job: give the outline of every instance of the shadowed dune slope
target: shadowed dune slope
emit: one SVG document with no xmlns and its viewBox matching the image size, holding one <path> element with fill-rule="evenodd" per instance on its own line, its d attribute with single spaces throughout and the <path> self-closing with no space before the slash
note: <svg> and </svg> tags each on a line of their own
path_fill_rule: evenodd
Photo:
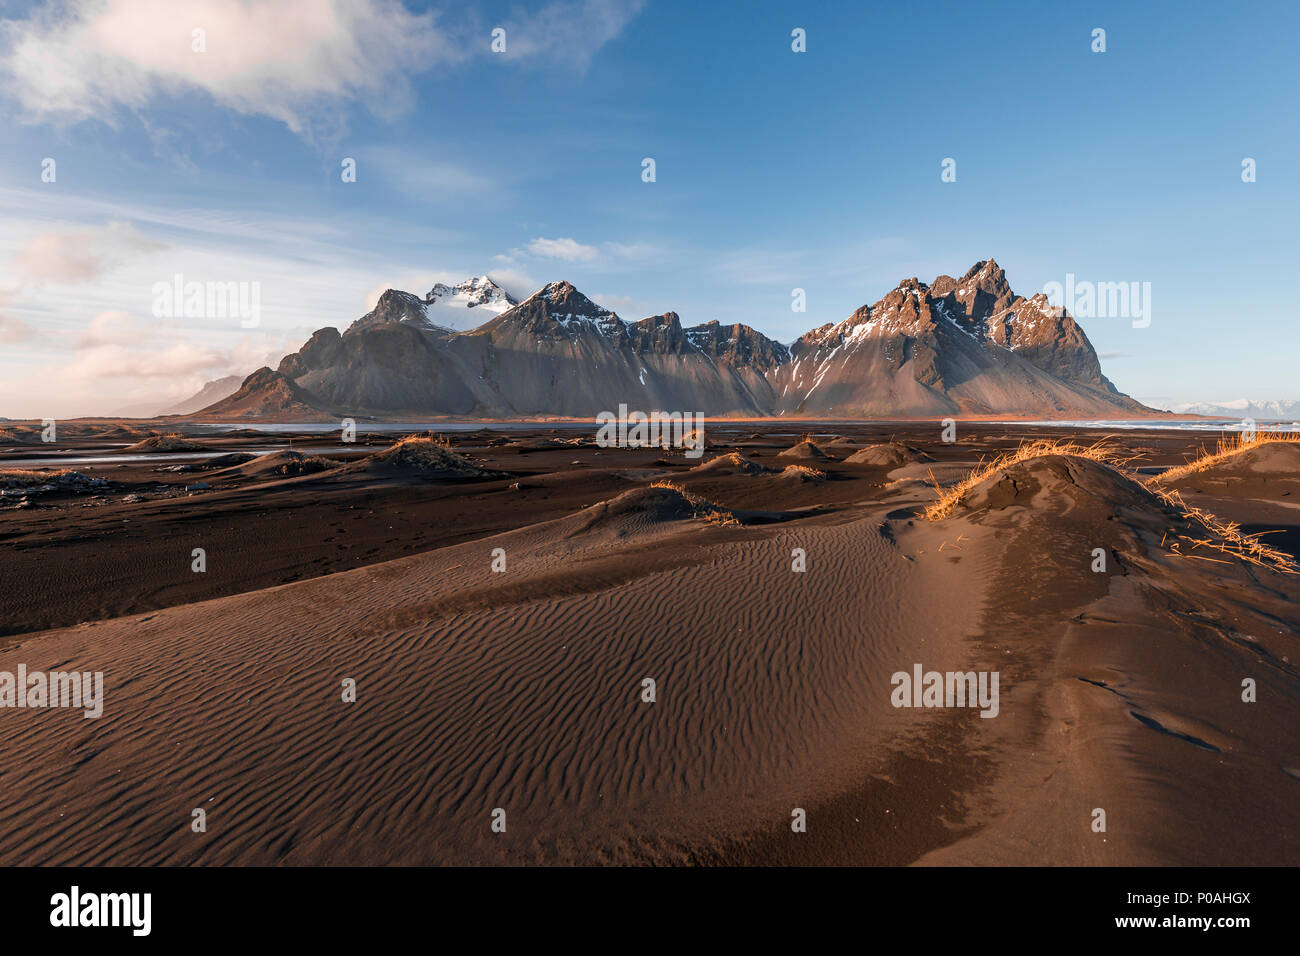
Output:
<svg viewBox="0 0 1300 956">
<path fill-rule="evenodd" d="M 870 759 L 917 718 L 888 706 L 889 676 L 925 640 L 927 659 L 942 667 L 961 663 L 963 618 L 924 598 L 940 581 L 906 562 L 873 519 L 771 532 L 711 527 L 689 517 L 685 499 L 665 488 L 630 493 L 559 520 L 468 544 L 284 587 L 26 638 L 0 654 L 0 665 L 104 671 L 105 716 L 92 722 L 65 711 L 14 711 L 0 727 L 0 770 L 26 780 L 0 797 L 5 863 L 578 862 L 676 859 L 852 784 Z M 489 832 L 489 812 L 499 806 L 510 814 L 507 838 Z M 792 573 L 792 548 L 806 547 L 817 573 Z M 189 832 L 194 807 L 208 810 L 209 833 Z M 357 703 L 340 702 L 342 679 L 357 681 Z M 978 586 L 956 587 L 966 608 L 978 606 Z M 507 572 L 490 570 L 494 547 L 506 549 Z M 657 702 L 641 702 L 644 679 L 656 681 Z"/>
</svg>

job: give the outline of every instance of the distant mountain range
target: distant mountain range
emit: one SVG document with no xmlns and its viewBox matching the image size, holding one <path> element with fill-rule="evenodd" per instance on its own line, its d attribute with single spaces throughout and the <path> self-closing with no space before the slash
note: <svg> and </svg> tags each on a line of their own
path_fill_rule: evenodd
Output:
<svg viewBox="0 0 1300 956">
<path fill-rule="evenodd" d="M 199 411 L 231 395 L 241 386 L 243 379 L 236 374 L 208 382 L 199 392 L 184 401 L 169 407 L 158 413 L 162 415 L 189 415 Z"/>
<path fill-rule="evenodd" d="M 1074 318 L 1040 294 L 1027 298 L 1013 292 L 1002 269 L 992 259 L 979 262 L 958 279 L 942 275 L 929 284 L 908 278 L 876 304 L 862 307 L 842 322 L 821 326 L 786 346 L 743 324 L 707 323 L 685 328 L 673 311 L 630 323 L 596 304 L 567 282 L 552 282 L 519 304 L 486 276 L 432 289 L 424 298 L 390 288 L 374 309 L 341 333 L 332 326 L 320 330 L 275 368 L 259 368 L 228 394 L 188 414 L 211 420 L 334 420 L 345 417 L 408 419 L 423 416 L 505 417 L 544 415 L 587 417 L 625 404 L 636 410 L 700 411 L 709 416 L 867 418 L 998 415 L 1061 418 L 1139 417 L 1157 413 L 1117 390 L 1103 374 L 1095 351 Z M 457 331 L 451 326 L 480 309 L 493 315 L 477 327 Z"/>
<path fill-rule="evenodd" d="M 1205 402 L 1183 403 L 1173 406 L 1173 410 L 1180 413 L 1200 415 L 1218 418 L 1248 418 L 1256 420 L 1271 420 L 1300 421 L 1300 401 L 1253 401 L 1246 398 L 1222 402 Z"/>
</svg>

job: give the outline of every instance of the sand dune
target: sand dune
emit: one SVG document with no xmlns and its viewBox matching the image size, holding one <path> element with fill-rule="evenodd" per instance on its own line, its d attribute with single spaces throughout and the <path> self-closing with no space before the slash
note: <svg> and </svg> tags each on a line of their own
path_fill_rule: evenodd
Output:
<svg viewBox="0 0 1300 956">
<path fill-rule="evenodd" d="M 343 469 L 347 473 L 391 474 L 395 472 L 416 473 L 429 477 L 439 476 L 465 478 L 484 477 L 489 473 L 431 437 L 411 436 L 400 441 L 389 448 L 369 455 L 358 461 L 349 464 Z"/>
<path fill-rule="evenodd" d="M 476 437 L 471 458 L 437 443 L 376 454 L 330 472 L 162 501 L 22 517 L 41 536 L 75 519 L 85 534 L 122 542 L 134 524 L 187 529 L 209 508 L 221 523 L 237 523 L 240 507 L 302 509 L 298 528 L 271 537 L 322 537 L 310 560 L 381 525 L 382 539 L 426 550 L 300 581 L 5 639 L 0 669 L 103 671 L 105 716 L 95 721 L 66 710 L 7 710 L 0 721 L 0 863 L 719 863 L 1296 864 L 1300 823 L 1290 728 L 1300 720 L 1298 578 L 1224 552 L 1213 527 L 1104 461 L 1054 453 L 993 468 L 936 521 L 921 514 L 936 492 L 912 475 L 951 485 L 993 447 L 926 445 L 930 457 L 880 474 L 834 458 L 792 464 L 779 474 L 738 453 L 665 466 L 653 451 L 557 447 L 528 456 L 532 468 L 504 477 Z M 896 708 L 891 676 L 917 667 L 999 673 L 1001 699 L 996 720 L 967 709 Z M 170 552 L 129 551 L 161 581 L 187 573 L 189 539 Z M 793 808 L 808 810 L 808 833 L 790 831 Z M 1242 678 L 1258 682 L 1258 703 L 1241 701 Z M 190 831 L 193 809 L 207 810 L 208 832 Z M 507 811 L 507 833 L 491 832 L 492 809 Z M 1091 831 L 1095 809 L 1108 812 L 1107 833 Z M 341 700 L 345 677 L 357 681 L 357 702 Z M 214 573 L 230 545 L 213 538 Z M 402 493 L 386 511 L 375 488 Z M 645 678 L 655 680 L 656 702 L 642 701 Z M 135 587 L 98 577 L 99 591 Z M 329 499 L 312 512 L 295 496 Z M 482 474 L 465 482 L 460 461 Z"/>
<path fill-rule="evenodd" d="M 1097 462 L 1052 455 L 999 470 L 970 494 L 954 516 L 935 524 L 953 537 L 991 530 L 1010 537 L 990 593 L 1014 596 L 985 620 L 985 640 L 1009 647 L 1018 703 L 1054 731 L 1035 740 L 1029 723 L 994 721 L 1009 772 L 982 815 L 979 835 L 926 856 L 927 863 L 1022 863 L 1030 854 L 1057 863 L 1296 863 L 1296 842 L 1274 837 L 1298 832 L 1295 782 L 1284 771 L 1294 760 L 1291 744 L 1267 729 L 1272 720 L 1291 726 L 1300 718 L 1300 671 L 1294 664 L 1297 637 L 1286 594 L 1295 595 L 1295 577 L 1262 570 L 1213 551 L 1174 543 L 1176 535 L 1204 541 L 1213 537 L 1130 479 Z M 1252 677 L 1269 697 L 1267 706 L 1242 702 L 1241 680 Z M 1089 830 L 1090 813 L 1099 806 L 1109 814 L 1106 840 Z M 1106 570 L 1093 572 L 1095 547 L 1107 554 Z M 1036 633 L 1050 639 L 1016 644 L 1015 637 Z M 1270 820 L 1268 829 L 1246 824 L 1251 820 Z"/>
<path fill-rule="evenodd" d="M 922 599 L 938 582 L 910 567 L 871 519 L 828 528 L 708 530 L 664 498 L 665 513 L 616 501 L 511 534 L 305 583 L 45 635 L 0 658 L 106 672 L 106 716 L 94 723 L 62 713 L 18 712 L 2 725 L 4 771 L 25 773 L 26 785 L 4 797 L 5 862 L 510 862 L 681 858 L 687 848 L 770 821 L 854 781 L 873 754 L 915 720 L 888 707 L 887 674 L 923 639 L 935 664 L 961 663 L 961 622 Z M 730 583 L 738 570 L 757 584 L 752 601 L 734 602 Z M 790 552 L 805 546 L 818 573 L 791 573 Z M 210 833 L 190 834 L 187 819 L 195 806 L 209 809 Z M 490 833 L 487 816 L 494 806 L 508 809 L 508 837 Z M 634 575 L 616 556 L 631 537 L 643 556 Z M 340 681 L 350 676 L 359 682 L 358 704 L 340 702 Z M 638 701 L 645 676 L 658 682 L 658 703 Z M 508 572 L 490 572 L 492 547 L 506 548 Z"/>
<path fill-rule="evenodd" d="M 1275 491 L 1283 491 L 1288 484 L 1293 492 L 1300 483 L 1300 442 L 1286 441 L 1271 441 L 1248 447 L 1219 461 L 1211 460 L 1204 468 L 1180 475 L 1181 469 L 1174 469 L 1169 476 L 1161 475 L 1156 480 L 1159 485 L 1187 489 L 1193 489 L 1203 486 L 1219 490 L 1230 488 L 1236 491 L 1259 490 L 1271 483 Z"/>
<path fill-rule="evenodd" d="M 804 465 L 795 464 L 786 466 L 778 477 L 782 480 L 804 482 L 819 482 L 825 480 L 827 476 L 826 472 Z"/>
<path fill-rule="evenodd" d="M 251 458 L 246 461 L 210 472 L 206 477 L 214 479 L 250 478 L 269 479 L 298 476 L 316 473 L 338 467 L 340 463 L 324 457 L 307 455 L 289 450 L 285 450 Z"/>
<path fill-rule="evenodd" d="M 1214 467 L 1214 471 L 1223 473 L 1241 471 L 1268 474 L 1300 476 L 1300 442 L 1266 442 L 1240 454 L 1230 461 Z"/>
<path fill-rule="evenodd" d="M 812 441 L 804 440 L 778 454 L 777 458 L 785 458 L 806 460 L 807 459 L 823 459 L 828 456 Z"/>
<path fill-rule="evenodd" d="M 848 463 L 895 467 L 907 464 L 930 461 L 930 458 L 918 449 L 899 442 L 891 442 L 882 444 L 872 445 L 855 452 L 845 459 Z"/>
<path fill-rule="evenodd" d="M 753 475 L 766 474 L 769 470 L 738 452 L 732 452 L 719 455 L 707 462 L 692 468 L 692 472 L 698 474 L 715 473 Z"/>
<path fill-rule="evenodd" d="M 159 452 L 200 451 L 207 447 L 200 443 L 186 439 L 179 435 L 154 435 L 143 439 L 125 448 L 125 452 Z"/>
</svg>

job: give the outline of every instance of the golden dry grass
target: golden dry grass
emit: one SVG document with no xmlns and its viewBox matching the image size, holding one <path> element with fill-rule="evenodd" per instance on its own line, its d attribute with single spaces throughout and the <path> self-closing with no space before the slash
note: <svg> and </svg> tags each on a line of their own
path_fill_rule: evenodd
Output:
<svg viewBox="0 0 1300 956">
<path fill-rule="evenodd" d="M 809 480 L 821 480 L 827 477 L 826 472 L 804 465 L 792 464 L 785 467 L 782 472 L 782 476 L 795 476 L 805 478 Z"/>
<path fill-rule="evenodd" d="M 65 470 L 49 472 L 21 469 L 13 469 L 9 470 L 0 470 L 0 486 L 11 488 L 42 484 L 73 474 L 72 470 Z"/>
<path fill-rule="evenodd" d="M 1201 472 L 1268 443 L 1281 442 L 1300 444 L 1300 433 L 1292 431 L 1275 431 L 1258 431 L 1252 440 L 1243 433 L 1236 433 L 1220 440 L 1216 449 L 1186 463 L 1169 469 L 1151 478 L 1146 482 L 1149 487 L 1176 481 L 1189 475 Z"/>
<path fill-rule="evenodd" d="M 926 520 L 935 521 L 949 516 L 964 499 L 968 492 L 999 470 L 1019 462 L 1050 456 L 1069 456 L 1100 462 L 1139 485 L 1144 486 L 1183 519 L 1199 527 L 1207 537 L 1195 537 L 1174 531 L 1166 534 L 1160 544 L 1176 556 L 1229 563 L 1222 559 L 1192 552 L 1203 550 L 1237 558 L 1250 564 L 1284 573 L 1300 573 L 1300 566 L 1291 555 L 1263 543 L 1263 534 L 1244 534 L 1237 523 L 1224 521 L 1203 509 L 1188 505 L 1177 491 L 1159 487 L 1152 481 L 1144 481 L 1128 467 L 1136 456 L 1123 456 L 1118 447 L 1105 439 L 1090 446 L 1062 440 L 1038 440 L 1024 443 L 1013 451 L 981 463 L 961 480 L 948 489 L 941 489 L 931 473 L 939 498 L 922 511 Z M 1220 443 L 1219 461 L 1252 447 L 1254 443 Z M 1267 440 L 1295 440 L 1272 438 Z"/>
<path fill-rule="evenodd" d="M 450 449 L 449 444 L 446 440 L 419 435 L 410 435 L 399 440 L 389 448 L 376 452 L 346 466 L 352 470 L 364 469 L 373 464 L 384 464 L 426 471 L 439 471 L 471 476 L 485 475 L 486 471 Z"/>
<path fill-rule="evenodd" d="M 179 433 L 173 432 L 165 434 L 150 436 L 128 447 L 125 451 L 174 451 L 197 450 L 205 447 L 199 443 L 189 440 Z"/>
<path fill-rule="evenodd" d="M 697 472 L 708 472 L 728 468 L 746 475 L 755 475 L 760 474 L 767 470 L 762 465 L 747 458 L 739 452 L 731 452 L 726 454 L 719 455 L 699 465 L 694 466 L 690 471 Z"/>
<path fill-rule="evenodd" d="M 949 516 L 964 499 L 967 493 L 997 471 L 1020 462 L 1050 456 L 1070 456 L 1101 462 L 1122 471 L 1133 458 L 1123 456 L 1117 445 L 1105 440 L 1089 445 L 1063 440 L 1044 440 L 1023 443 L 1014 450 L 988 460 L 983 460 L 967 475 L 951 487 L 943 490 L 931 472 L 930 478 L 938 494 L 938 499 L 923 510 L 924 517 L 930 521 L 940 520 Z"/>
<path fill-rule="evenodd" d="M 438 448 L 445 449 L 450 448 L 450 440 L 440 435 L 432 436 L 417 434 L 403 436 L 397 440 L 391 448 L 406 447 L 414 449 L 421 449 Z"/>
<path fill-rule="evenodd" d="M 1181 517 L 1198 525 L 1210 535 L 1209 540 L 1178 534 L 1167 536 L 1162 544 L 1180 557 L 1220 560 L 1192 553 L 1203 548 L 1235 557 L 1255 565 L 1284 573 L 1300 573 L 1300 566 L 1291 555 L 1265 544 L 1262 539 L 1264 533 L 1248 534 L 1242 532 L 1238 523 L 1224 521 L 1203 509 L 1187 504 L 1176 490 L 1151 486 L 1150 490 L 1168 506 L 1180 513 Z M 1191 546 L 1184 550 L 1184 544 Z"/>
<path fill-rule="evenodd" d="M 683 497 L 691 506 L 694 517 L 716 525 L 739 525 L 739 521 L 732 512 L 698 495 L 692 493 L 676 483 L 666 480 L 658 480 L 649 484 L 648 488 L 662 488 L 674 491 Z"/>
</svg>

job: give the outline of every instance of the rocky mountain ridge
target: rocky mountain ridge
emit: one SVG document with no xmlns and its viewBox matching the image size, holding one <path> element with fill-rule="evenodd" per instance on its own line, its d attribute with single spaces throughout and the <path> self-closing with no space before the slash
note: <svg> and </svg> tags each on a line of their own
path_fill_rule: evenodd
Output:
<svg viewBox="0 0 1300 956">
<path fill-rule="evenodd" d="M 1013 292 L 1002 269 L 992 259 L 978 262 L 960 278 L 906 279 L 879 301 L 805 334 L 788 347 L 743 324 L 709 322 L 686 328 L 674 311 L 630 322 L 589 299 L 568 282 L 551 282 L 518 304 L 484 276 L 453 287 L 437 285 L 423 298 L 390 288 L 372 310 L 341 333 L 334 326 L 321 329 L 274 370 L 262 369 L 244 381 L 237 393 L 202 410 L 202 416 L 216 420 L 293 416 L 405 418 L 415 416 L 509 417 L 543 415 L 586 417 L 625 403 L 631 408 L 700 411 L 709 416 L 899 417 L 1008 415 L 1053 418 L 1139 417 L 1154 412 L 1122 393 L 1105 377 L 1087 336 L 1065 309 L 1051 306 L 1042 293 L 1026 298 Z M 459 296 L 462 311 L 480 306 L 496 315 L 474 328 L 458 331 L 430 316 L 433 306 Z"/>
</svg>

